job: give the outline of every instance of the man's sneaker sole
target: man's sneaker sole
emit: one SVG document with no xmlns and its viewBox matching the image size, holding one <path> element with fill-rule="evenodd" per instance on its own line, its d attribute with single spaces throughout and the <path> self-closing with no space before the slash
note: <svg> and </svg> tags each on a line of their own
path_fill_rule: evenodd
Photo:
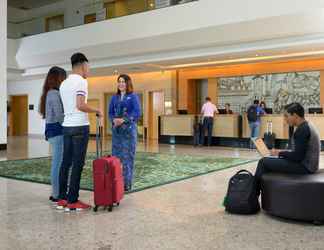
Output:
<svg viewBox="0 0 324 250">
<path fill-rule="evenodd" d="M 65 207 L 64 210 L 65 212 L 78 211 L 86 211 L 91 209 L 91 207 L 87 208 L 69 208 Z"/>
</svg>

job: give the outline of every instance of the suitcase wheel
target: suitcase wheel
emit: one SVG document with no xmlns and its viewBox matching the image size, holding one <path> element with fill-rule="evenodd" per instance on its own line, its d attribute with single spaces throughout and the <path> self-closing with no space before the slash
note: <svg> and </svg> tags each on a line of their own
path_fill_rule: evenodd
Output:
<svg viewBox="0 0 324 250">
<path fill-rule="evenodd" d="M 94 212 L 97 212 L 98 210 L 98 206 L 96 205 L 93 209 Z"/>
<path fill-rule="evenodd" d="M 113 209 L 113 205 L 111 205 L 108 207 L 108 211 L 111 212 L 112 212 Z"/>
</svg>

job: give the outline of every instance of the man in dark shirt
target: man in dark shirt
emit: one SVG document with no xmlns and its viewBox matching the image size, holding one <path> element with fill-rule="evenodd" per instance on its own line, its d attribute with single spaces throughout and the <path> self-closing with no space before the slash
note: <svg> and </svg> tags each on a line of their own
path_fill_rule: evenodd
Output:
<svg viewBox="0 0 324 250">
<path fill-rule="evenodd" d="M 289 126 L 294 126 L 296 129 L 292 137 L 293 143 L 292 151 L 285 151 L 274 149 L 270 152 L 272 156 L 276 156 L 279 158 L 264 157 L 259 162 L 255 174 L 257 184 L 258 194 L 260 191 L 260 181 L 263 174 L 267 172 L 278 172 L 296 174 L 308 174 L 315 173 L 319 167 L 320 143 L 319 135 L 312 125 L 307 122 L 304 117 L 304 109 L 300 103 L 291 103 L 286 106 L 284 115 L 285 119 Z"/>
</svg>

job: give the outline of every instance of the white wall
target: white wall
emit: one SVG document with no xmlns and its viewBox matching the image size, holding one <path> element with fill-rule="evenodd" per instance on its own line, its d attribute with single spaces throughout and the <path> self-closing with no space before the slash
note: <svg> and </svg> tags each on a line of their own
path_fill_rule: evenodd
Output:
<svg viewBox="0 0 324 250">
<path fill-rule="evenodd" d="M 7 33 L 7 37 L 12 39 L 16 39 L 21 37 L 21 33 L 19 25 L 12 23 L 8 23 L 7 30 L 8 28 Z"/>
<path fill-rule="evenodd" d="M 61 0 L 63 1 L 33 9 L 27 10 L 23 10 L 11 7 L 8 7 L 8 38 L 19 38 L 25 35 L 30 35 L 39 34 L 45 32 L 45 18 L 48 17 L 63 14 L 65 9 L 64 2 L 65 1 Z"/>
<path fill-rule="evenodd" d="M 38 113 L 39 101 L 42 89 L 44 79 L 37 79 L 39 80 L 19 81 L 12 81 L 8 83 L 8 96 L 15 95 L 28 95 L 28 104 L 34 104 L 34 110 L 28 110 L 28 134 L 44 135 L 45 122 Z M 135 92 L 142 92 L 144 97 L 144 101 L 146 103 L 149 91 L 155 91 L 163 90 L 165 94 L 165 101 L 172 101 L 171 90 L 172 75 L 170 71 L 164 72 L 155 72 L 139 74 L 133 74 L 131 75 L 133 82 Z M 116 93 L 117 84 L 116 86 L 117 76 L 108 76 L 104 77 L 94 77 L 88 79 L 89 85 L 89 99 L 100 99 L 100 107 L 103 112 L 104 110 L 104 93 Z M 143 121 L 145 126 L 147 123 L 147 111 Z"/>
<path fill-rule="evenodd" d="M 144 101 L 144 110 L 142 111 L 144 116 L 144 127 L 147 127 L 148 121 L 148 113 L 145 107 L 149 106 L 148 105 L 148 96 L 150 91 L 163 91 L 165 96 L 165 102 L 171 102 L 173 106 L 177 104 L 173 102 L 172 93 L 172 85 L 173 75 L 171 71 L 167 71 L 163 72 L 156 72 L 133 74 L 129 74 L 133 82 L 134 91 L 143 93 Z M 89 98 L 96 99 L 100 99 L 100 107 L 103 112 L 104 110 L 104 93 L 115 93 L 117 89 L 117 74 L 116 76 L 96 77 L 88 79 L 89 85 Z"/>
<path fill-rule="evenodd" d="M 37 134 L 41 135 L 44 134 L 45 125 L 44 121 L 39 114 L 38 111 L 39 102 L 42 90 L 43 84 L 44 79 L 40 79 L 36 80 L 25 81 L 13 82 L 8 82 L 8 99 L 12 95 L 28 95 L 28 104 L 34 104 L 34 110 L 28 110 L 28 134 Z"/>
<path fill-rule="evenodd" d="M 71 27 L 80 25 L 84 24 L 84 15 L 94 13 L 99 10 L 103 8 L 103 2 L 98 2 L 94 4 L 93 0 L 61 0 L 63 1 L 29 10 L 23 10 L 11 7 L 8 7 L 8 14 L 9 18 L 8 29 L 8 38 L 19 38 L 23 36 L 39 34 L 45 32 L 45 21 L 46 17 L 64 14 L 64 27 Z"/>
<path fill-rule="evenodd" d="M 95 13 L 103 8 L 103 2 L 90 0 L 64 0 L 65 11 L 64 12 L 64 26 L 67 27 L 72 27 L 84 24 L 84 17 L 85 15 Z"/>
<path fill-rule="evenodd" d="M 18 69 L 18 66 L 15 57 L 18 49 L 19 43 L 17 40 L 13 39 L 7 39 L 7 68 L 14 69 Z"/>
<path fill-rule="evenodd" d="M 297 43 L 295 37 L 318 34 L 324 34 L 324 17 L 323 13 L 324 1 L 320 0 L 300 1 L 287 0 L 283 2 L 278 0 L 269 1 L 249 0 L 244 2 L 235 0 L 202 0 L 189 3 L 109 20 L 29 37 L 23 38 L 17 56 L 20 67 L 31 69 L 27 74 L 33 74 L 33 69 L 47 65 L 68 63 L 68 59 L 77 49 L 87 54 L 91 60 L 92 65 L 96 65 L 96 60 L 106 67 L 124 64 L 155 62 L 166 60 L 195 57 L 218 53 L 226 53 L 224 46 L 232 45 L 231 50 L 237 50 L 256 49 L 256 42 L 263 41 L 262 45 L 267 41 L 271 46 L 276 46 L 276 39 L 291 38 L 290 43 Z M 251 43 L 252 45 L 241 46 L 243 43 Z M 76 10 L 71 12 L 71 17 L 76 14 Z M 81 22 L 80 15 L 77 19 Z M 76 4 L 76 8 L 81 7 Z"/>
<path fill-rule="evenodd" d="M 1 0 L 0 3 L 0 59 L 0 144 L 7 144 L 7 76 L 6 78 L 7 70 L 7 61 L 6 63 L 7 57 L 7 0 Z"/>
</svg>

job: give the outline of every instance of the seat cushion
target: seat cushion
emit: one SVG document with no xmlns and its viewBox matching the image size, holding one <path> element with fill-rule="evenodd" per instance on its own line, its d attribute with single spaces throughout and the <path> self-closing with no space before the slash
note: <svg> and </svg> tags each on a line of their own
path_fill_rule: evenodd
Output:
<svg viewBox="0 0 324 250">
<path fill-rule="evenodd" d="M 304 175 L 296 175 L 277 173 L 268 173 L 263 175 L 261 183 L 262 193 L 262 208 L 270 214 L 285 218 L 315 222 L 322 221 L 324 222 L 324 170 L 320 170 L 314 174 Z"/>
</svg>

